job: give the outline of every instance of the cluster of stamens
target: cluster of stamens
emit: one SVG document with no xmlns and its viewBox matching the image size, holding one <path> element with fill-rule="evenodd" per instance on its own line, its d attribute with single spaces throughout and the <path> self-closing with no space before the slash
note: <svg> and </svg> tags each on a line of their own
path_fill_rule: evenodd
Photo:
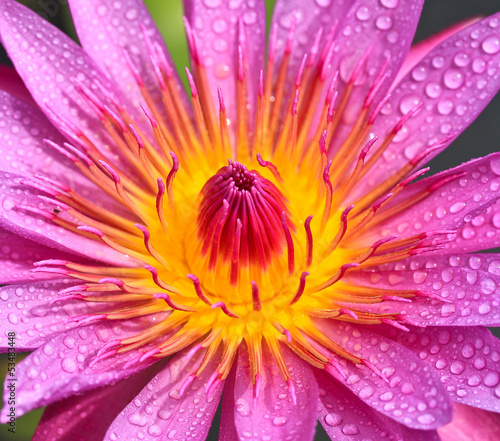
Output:
<svg viewBox="0 0 500 441">
<path fill-rule="evenodd" d="M 394 301 L 404 304 L 420 297 L 444 300 L 422 291 L 397 291 L 354 285 L 345 281 L 345 273 L 392 262 L 439 247 L 450 238 L 454 231 L 433 231 L 399 239 L 395 236 L 373 239 L 370 230 L 428 196 L 446 181 L 440 181 L 407 199 L 397 197 L 405 187 L 427 170 L 414 171 L 424 157 L 450 139 L 431 145 L 379 186 L 351 201 L 351 191 L 375 164 L 407 121 L 421 106 L 415 106 L 381 139 L 368 139 L 372 125 L 389 96 L 373 109 L 374 96 L 385 86 L 387 61 L 381 68 L 361 104 L 358 117 L 345 140 L 339 139 L 337 130 L 370 51 L 361 56 L 343 90 L 337 90 L 338 76 L 329 71 L 335 27 L 324 37 L 321 28 L 308 56 L 304 56 L 288 101 L 284 85 L 294 41 L 295 25 L 292 21 L 281 62 L 275 67 L 277 30 L 272 29 L 266 74 L 261 72 L 255 115 L 247 114 L 244 32 L 240 39 L 240 60 L 236 78 L 236 133 L 230 134 L 223 96 L 218 89 L 219 114 L 217 118 L 195 34 L 187 23 L 194 74 L 187 70 L 194 114 L 186 110 L 165 53 L 144 35 L 165 108 L 158 107 L 126 51 L 126 59 L 144 97 L 142 111 L 150 127 L 139 125 L 107 89 L 95 82 L 91 89 L 75 79 L 75 87 L 93 110 L 113 142 L 120 162 L 113 163 L 93 140 L 61 114 L 49 109 L 72 144 L 47 143 L 72 161 L 86 177 L 107 194 L 120 210 L 96 205 L 67 186 L 43 176 L 24 183 L 41 192 L 40 198 L 54 210 L 20 206 L 77 234 L 102 242 L 113 250 L 131 258 L 129 266 L 86 265 L 59 260 L 38 262 L 34 271 L 60 274 L 83 282 L 63 290 L 56 301 L 79 300 L 104 304 L 101 311 L 71 318 L 76 325 L 156 315 L 161 319 L 136 336 L 104 345 L 93 362 L 135 350 L 128 364 L 156 360 L 190 347 L 189 356 L 203 350 L 203 359 L 188 381 L 192 381 L 214 358 L 220 361 L 207 387 L 209 391 L 227 377 L 241 343 L 247 345 L 256 397 L 259 388 L 264 352 L 270 353 L 288 384 L 293 388 L 280 345 L 285 343 L 312 365 L 343 375 L 339 360 L 361 364 L 382 376 L 369 362 L 350 353 L 322 332 L 317 319 L 328 318 L 367 324 L 385 323 L 403 329 L 409 321 L 403 314 L 374 312 L 365 306 Z"/>
</svg>

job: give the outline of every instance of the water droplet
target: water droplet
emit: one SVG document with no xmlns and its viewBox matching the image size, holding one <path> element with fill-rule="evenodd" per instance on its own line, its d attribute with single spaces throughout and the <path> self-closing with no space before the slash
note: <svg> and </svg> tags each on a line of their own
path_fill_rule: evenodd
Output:
<svg viewBox="0 0 500 441">
<path fill-rule="evenodd" d="M 256 23 L 257 21 L 257 13 L 254 11 L 247 11 L 243 16 L 243 22 L 248 25 L 251 25 Z"/>
<path fill-rule="evenodd" d="M 491 169 L 495 174 L 500 175 L 500 158 L 496 157 L 492 159 L 490 163 Z"/>
<path fill-rule="evenodd" d="M 102 16 L 106 15 L 108 9 L 107 8 L 105 5 L 102 5 L 97 8 L 96 9 L 97 15 Z"/>
<path fill-rule="evenodd" d="M 495 290 L 496 288 L 496 284 L 494 280 L 488 277 L 485 277 L 481 282 L 481 290 L 484 294 L 488 295 L 492 294 Z"/>
<path fill-rule="evenodd" d="M 475 354 L 475 349 L 473 345 L 469 343 L 467 343 L 463 346 L 462 351 L 462 356 L 467 359 L 472 358 Z"/>
<path fill-rule="evenodd" d="M 412 78 L 416 81 L 422 81 L 426 79 L 427 75 L 427 69 L 423 66 L 416 66 L 412 71 Z"/>
<path fill-rule="evenodd" d="M 272 424 L 275 426 L 280 427 L 286 424 L 287 420 L 287 418 L 283 416 L 278 416 L 273 419 Z"/>
<path fill-rule="evenodd" d="M 359 392 L 359 397 L 363 399 L 364 400 L 369 398 L 372 397 L 375 391 L 372 387 L 369 386 L 364 388 Z"/>
<path fill-rule="evenodd" d="M 486 37 L 481 44 L 481 49 L 488 54 L 495 54 L 499 52 L 500 50 L 500 39 L 499 37 L 495 35 L 491 35 L 491 36 Z"/>
<path fill-rule="evenodd" d="M 215 51 L 220 52 L 226 52 L 228 48 L 228 44 L 226 40 L 219 38 L 218 38 L 213 41 L 213 47 Z"/>
<path fill-rule="evenodd" d="M 450 68 L 450 69 L 446 70 L 443 76 L 443 80 L 445 85 L 449 88 L 452 89 L 457 89 L 457 88 L 461 87 L 464 81 L 464 77 L 463 73 L 459 70 L 458 69 Z"/>
<path fill-rule="evenodd" d="M 160 419 L 167 420 L 171 418 L 172 416 L 172 411 L 171 411 L 167 409 L 163 408 L 159 410 L 157 415 Z"/>
<path fill-rule="evenodd" d="M 399 32 L 394 30 L 387 33 L 387 37 L 386 38 L 389 43 L 393 44 L 397 43 L 397 42 L 399 38 Z"/>
<path fill-rule="evenodd" d="M 212 28 L 215 33 L 222 33 L 226 31 L 227 31 L 228 25 L 227 27 L 227 22 L 223 18 L 219 18 L 215 20 L 212 25 Z"/>
<path fill-rule="evenodd" d="M 367 6 L 362 6 L 357 10 L 356 15 L 357 18 L 362 21 L 365 21 L 369 19 L 371 15 L 370 10 Z"/>
<path fill-rule="evenodd" d="M 2 205 L 3 209 L 7 211 L 11 210 L 15 205 L 14 201 L 10 198 L 6 198 L 3 202 Z"/>
<path fill-rule="evenodd" d="M 431 424 L 435 421 L 435 417 L 433 415 L 429 414 L 424 414 L 417 417 L 418 422 L 422 423 L 420 424 L 424 424 L 428 425 Z"/>
<path fill-rule="evenodd" d="M 158 437 L 162 435 L 162 431 L 161 427 L 155 424 L 148 428 L 148 434 L 152 435 L 150 436 Z"/>
<path fill-rule="evenodd" d="M 343 420 L 342 416 L 336 413 L 329 413 L 325 418 L 325 423 L 330 426 L 333 427 L 335 427 L 341 424 Z"/>
<path fill-rule="evenodd" d="M 8 319 L 10 323 L 15 325 L 18 324 L 18 318 L 16 314 L 15 313 L 11 313 L 9 314 L 8 315 Z"/>
<path fill-rule="evenodd" d="M 76 371 L 77 367 L 76 362 L 73 358 L 64 358 L 61 363 L 61 367 L 64 371 L 68 373 L 72 373 Z"/>
<path fill-rule="evenodd" d="M 449 115 L 452 111 L 454 107 L 454 105 L 452 101 L 447 99 L 444 99 L 438 102 L 437 108 L 438 112 L 442 115 Z"/>
<path fill-rule="evenodd" d="M 431 62 L 434 68 L 438 69 L 443 67 L 445 63 L 445 61 L 444 57 L 440 56 L 434 56 Z"/>
<path fill-rule="evenodd" d="M 427 272 L 419 270 L 413 273 L 413 279 L 415 283 L 420 284 L 424 283 L 427 277 Z"/>
<path fill-rule="evenodd" d="M 465 52 L 460 52 L 456 54 L 454 58 L 454 63 L 459 67 L 464 67 L 466 66 L 471 62 L 469 54 Z"/>
<path fill-rule="evenodd" d="M 435 98 L 439 97 L 442 93 L 442 89 L 441 85 L 435 82 L 430 82 L 432 83 L 428 83 L 425 87 L 425 91 L 426 95 L 430 98 Z"/>
<path fill-rule="evenodd" d="M 203 0 L 203 4 L 204 3 L 206 7 L 210 8 L 214 8 L 218 7 L 222 4 L 222 0 Z"/>
<path fill-rule="evenodd" d="M 478 310 L 479 314 L 484 315 L 485 315 L 491 312 L 491 306 L 488 302 L 481 304 L 478 308 Z"/>
<path fill-rule="evenodd" d="M 393 399 L 394 395 L 392 392 L 388 391 L 389 392 L 386 392 L 381 395 L 380 396 L 380 400 L 386 402 L 391 401 Z"/>
<path fill-rule="evenodd" d="M 444 369 L 447 365 L 447 361 L 444 359 L 438 359 L 435 364 L 437 370 L 438 369 Z"/>
<path fill-rule="evenodd" d="M 238 399 L 235 403 L 235 409 L 238 414 L 242 416 L 249 416 L 251 413 L 251 407 L 249 403 L 246 400 L 242 399 Z"/>
<path fill-rule="evenodd" d="M 465 369 L 465 365 L 462 361 L 456 360 L 458 361 L 453 361 L 450 367 L 450 371 L 454 374 L 458 375 L 462 373 Z"/>
<path fill-rule="evenodd" d="M 376 19 L 375 23 L 376 27 L 380 29 L 381 30 L 387 30 L 391 28 L 393 24 L 392 18 L 390 16 L 386 15 L 381 15 Z"/>
<path fill-rule="evenodd" d="M 401 112 L 404 114 L 408 113 L 411 109 L 420 103 L 421 101 L 420 97 L 417 95 L 411 95 L 404 97 L 401 99 L 399 107 Z"/>
<path fill-rule="evenodd" d="M 491 372 L 487 373 L 483 380 L 483 383 L 488 387 L 494 387 L 499 383 L 500 379 L 499 373 L 497 372 Z"/>
<path fill-rule="evenodd" d="M 457 213 L 464 209 L 466 205 L 464 202 L 457 202 L 450 207 L 450 212 L 453 213 Z"/>
<path fill-rule="evenodd" d="M 131 424 L 143 427 L 144 426 L 147 424 L 147 420 L 145 416 L 138 413 L 133 413 L 135 414 L 129 415 L 128 420 Z"/>
<path fill-rule="evenodd" d="M 347 424 L 342 428 L 342 432 L 346 435 L 357 435 L 359 432 L 359 430 L 356 425 L 352 424 Z"/>
<path fill-rule="evenodd" d="M 401 386 L 401 389 L 403 393 L 408 395 L 413 393 L 415 392 L 415 388 L 413 384 L 406 382 Z"/>
<path fill-rule="evenodd" d="M 478 386 L 481 382 L 481 377 L 478 375 L 472 375 L 468 380 L 467 382 L 469 386 L 474 387 Z"/>
<path fill-rule="evenodd" d="M 131 9 L 128 9 L 125 15 L 126 19 L 130 21 L 137 19 L 138 15 L 138 10 L 134 8 L 129 8 Z"/>
<path fill-rule="evenodd" d="M 380 4 L 385 7 L 389 9 L 393 9 L 397 7 L 399 3 L 399 0 L 380 0 Z"/>
</svg>

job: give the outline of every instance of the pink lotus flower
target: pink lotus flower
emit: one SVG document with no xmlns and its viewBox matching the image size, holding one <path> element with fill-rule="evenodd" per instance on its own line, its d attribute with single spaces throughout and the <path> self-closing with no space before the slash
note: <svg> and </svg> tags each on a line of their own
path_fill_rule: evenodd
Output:
<svg viewBox="0 0 500 441">
<path fill-rule="evenodd" d="M 158 32 L 141 0 L 73 0 L 69 2 L 82 47 L 13 0 L 0 1 L 0 37 L 21 78 L 7 71 L 14 96 L 1 92 L 1 188 L 1 346 L 35 351 L 16 367 L 15 417 L 39 406 L 47 406 L 34 440 L 205 439 L 222 396 L 221 440 L 312 440 L 317 419 L 332 439 L 452 440 L 498 440 L 500 400 L 500 344 L 484 326 L 500 326 L 500 257 L 473 252 L 500 246 L 500 154 L 494 154 L 412 183 L 428 170 L 420 166 L 445 148 L 482 110 L 500 86 L 500 15 L 454 27 L 410 50 L 422 0 L 277 1 L 266 58 L 264 5 L 262 1 L 185 0 L 186 26 L 192 62 L 189 78 L 192 106 L 184 94 Z M 0 420 L 10 422 L 9 405 L 4 406 Z"/>
</svg>

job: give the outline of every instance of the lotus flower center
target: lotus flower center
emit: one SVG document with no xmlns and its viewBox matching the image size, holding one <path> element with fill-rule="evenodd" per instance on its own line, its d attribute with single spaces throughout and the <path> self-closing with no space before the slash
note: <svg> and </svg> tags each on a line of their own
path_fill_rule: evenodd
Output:
<svg viewBox="0 0 500 441">
<path fill-rule="evenodd" d="M 208 257 L 208 268 L 213 271 L 219 264 L 230 265 L 230 279 L 232 284 L 237 283 L 240 269 L 254 266 L 264 271 L 276 255 L 281 255 L 286 241 L 283 225 L 290 223 L 285 198 L 277 187 L 254 170 L 248 170 L 246 166 L 236 161 L 229 160 L 228 166 L 223 167 L 207 181 L 202 189 L 197 221 L 198 235 L 202 242 L 202 254 Z"/>
</svg>

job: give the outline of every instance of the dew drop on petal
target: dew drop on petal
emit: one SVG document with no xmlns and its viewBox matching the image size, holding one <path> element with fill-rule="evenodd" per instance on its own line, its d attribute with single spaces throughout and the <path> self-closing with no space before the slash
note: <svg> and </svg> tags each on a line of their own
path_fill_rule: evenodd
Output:
<svg viewBox="0 0 500 441">
<path fill-rule="evenodd" d="M 14 201 L 10 198 L 6 198 L 3 202 L 2 205 L 3 209 L 7 211 L 11 210 L 15 205 Z"/>
<path fill-rule="evenodd" d="M 468 343 L 467 343 L 463 346 L 462 351 L 462 356 L 467 359 L 468 359 L 472 358 L 475 354 L 475 349 L 472 344 Z"/>
<path fill-rule="evenodd" d="M 150 426 L 147 431 L 148 431 L 148 434 L 155 437 L 158 437 L 162 435 L 162 431 L 161 427 L 155 424 L 151 426 Z"/>
<path fill-rule="evenodd" d="M 215 33 L 222 33 L 226 31 L 228 27 L 227 22 L 227 21 L 222 18 L 217 18 L 212 24 L 212 28 Z"/>
<path fill-rule="evenodd" d="M 478 310 L 479 314 L 484 315 L 489 314 L 487 313 L 491 312 L 491 306 L 488 302 L 481 304 L 478 308 Z"/>
<path fill-rule="evenodd" d="M 356 12 L 356 17 L 361 21 L 365 21 L 369 19 L 371 15 L 370 10 L 367 6 L 361 6 Z"/>
<path fill-rule="evenodd" d="M 438 98 L 442 93 L 442 89 L 441 85 L 435 82 L 429 82 L 425 87 L 425 91 L 426 95 L 430 98 Z"/>
<path fill-rule="evenodd" d="M 61 363 L 61 367 L 65 372 L 72 373 L 76 371 L 77 367 L 75 360 L 72 358 L 64 358 Z"/>
<path fill-rule="evenodd" d="M 359 432 L 359 430 L 356 425 L 352 424 L 346 424 L 342 429 L 342 433 L 346 435 L 357 435 Z"/>
<path fill-rule="evenodd" d="M 416 95 L 411 95 L 404 97 L 401 99 L 399 107 L 401 112 L 404 114 L 408 113 L 409 111 L 421 102 L 420 96 Z"/>
<path fill-rule="evenodd" d="M 399 3 L 399 0 L 380 0 L 380 4 L 385 7 L 389 9 L 393 9 L 397 7 Z"/>
<path fill-rule="evenodd" d="M 136 413 L 129 415 L 128 420 L 131 424 L 143 427 L 144 426 L 148 423 L 147 422 L 146 417 L 140 414 Z"/>
<path fill-rule="evenodd" d="M 487 387 L 495 387 L 500 381 L 500 377 L 498 372 L 490 372 L 484 377 L 483 382 Z"/>
<path fill-rule="evenodd" d="M 425 67 L 423 66 L 416 66 L 412 71 L 412 78 L 416 81 L 422 81 L 426 79 L 427 75 L 427 71 Z"/>
<path fill-rule="evenodd" d="M 446 70 L 443 76 L 443 80 L 445 85 L 449 88 L 452 89 L 457 89 L 457 88 L 461 87 L 464 81 L 464 77 L 463 73 L 459 70 L 458 69 L 450 68 L 450 69 Z"/>
<path fill-rule="evenodd" d="M 443 67 L 445 63 L 445 61 L 444 57 L 438 55 L 433 58 L 431 63 L 434 68 L 439 69 Z"/>
<path fill-rule="evenodd" d="M 435 417 L 433 415 L 429 414 L 425 414 L 418 416 L 417 419 L 419 423 L 428 425 L 433 423 L 435 421 Z"/>
<path fill-rule="evenodd" d="M 222 0 L 203 0 L 204 5 L 209 8 L 216 8 L 220 6 L 222 2 Z"/>
<path fill-rule="evenodd" d="M 465 52 L 460 52 L 455 55 L 454 60 L 455 65 L 459 67 L 463 67 L 467 66 L 470 62 L 470 55 Z"/>
<path fill-rule="evenodd" d="M 481 47 L 485 53 L 490 54 L 495 54 L 499 52 L 500 50 L 500 39 L 497 35 L 492 35 L 487 37 L 481 42 Z"/>
<path fill-rule="evenodd" d="M 329 413 L 325 418 L 325 423 L 330 426 L 333 427 L 339 426 L 342 422 L 343 420 L 342 416 L 336 413 Z"/>
<path fill-rule="evenodd" d="M 277 416 L 279 417 L 275 417 L 272 422 L 274 426 L 279 427 L 280 427 L 286 424 L 287 420 L 287 418 L 283 416 Z"/>
<path fill-rule="evenodd" d="M 465 369 L 465 364 L 461 361 L 457 360 L 451 363 L 450 370 L 453 374 L 458 375 L 462 373 Z"/>
</svg>

